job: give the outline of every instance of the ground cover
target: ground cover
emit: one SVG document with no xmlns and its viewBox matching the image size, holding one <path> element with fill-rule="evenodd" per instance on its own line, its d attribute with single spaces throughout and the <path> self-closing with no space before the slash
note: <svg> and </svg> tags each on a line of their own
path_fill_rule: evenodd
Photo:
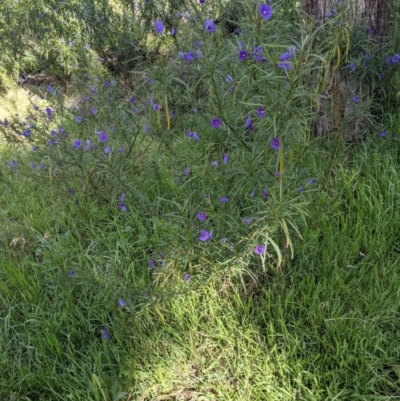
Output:
<svg viewBox="0 0 400 401">
<path fill-rule="evenodd" d="M 398 133 L 400 118 L 394 102 L 369 109 L 376 98 L 361 87 L 349 86 L 347 104 L 352 106 L 351 123 L 371 121 L 356 139 L 345 141 L 346 121 L 324 136 L 315 135 L 312 128 L 316 109 L 324 95 L 325 77 L 339 66 L 338 54 L 342 55 L 341 73 L 353 82 L 386 71 L 382 87 L 393 91 L 399 59 L 393 50 L 387 64 L 378 49 L 372 56 L 372 67 L 363 63 L 366 46 L 373 46 L 369 36 L 349 49 L 348 32 L 333 19 L 318 33 L 306 26 L 299 28 L 280 2 L 253 7 L 246 3 L 240 32 L 230 34 L 208 17 L 216 5 L 199 3 L 167 23 L 158 16 L 148 27 L 148 43 L 160 52 L 118 75 L 89 45 L 74 52 L 90 35 L 71 45 L 56 42 L 75 65 L 64 65 L 69 75 L 62 79 L 51 75 L 42 85 L 25 82 L 9 87 L 1 106 L 0 195 L 0 397 L 5 400 L 296 400 L 378 400 L 399 398 L 399 207 Z M 80 27 L 91 9 L 83 8 L 71 25 Z M 55 13 L 54 27 L 45 33 L 54 41 L 59 15 Z M 58 11 L 63 18 L 70 18 L 74 5 Z M 24 15 L 25 10 L 19 3 L 12 11 Z M 182 18 L 174 33 L 165 30 Z M 59 34 L 73 34 L 64 25 Z M 47 24 L 48 12 L 37 20 Z M 119 42 L 108 30 L 108 40 Z"/>
</svg>

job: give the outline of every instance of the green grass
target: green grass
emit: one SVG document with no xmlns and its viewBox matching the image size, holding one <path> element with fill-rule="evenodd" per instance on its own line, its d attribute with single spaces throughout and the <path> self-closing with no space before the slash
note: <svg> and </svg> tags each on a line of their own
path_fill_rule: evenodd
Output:
<svg viewBox="0 0 400 401">
<path fill-rule="evenodd" d="M 396 35 L 379 51 L 371 34 L 356 39 L 335 17 L 316 30 L 304 20 L 299 27 L 297 11 L 287 2 L 274 2 L 273 19 L 263 21 L 251 1 L 239 5 L 247 9 L 240 18 L 241 36 L 223 34 L 223 17 L 214 33 L 204 31 L 203 21 L 218 16 L 221 4 L 192 5 L 195 15 L 172 16 L 188 7 L 187 2 L 151 2 L 135 18 L 122 1 L 97 1 L 85 8 L 78 1 L 49 8 L 47 1 L 13 3 L 4 16 L 15 23 L 3 24 L 5 51 L 0 117 L 0 365 L 0 401 L 280 401 L 400 400 L 400 194 L 399 139 L 391 137 L 400 127 L 394 91 L 398 77 L 395 63 L 383 63 L 387 54 L 397 54 Z M 346 144 L 333 136 L 313 137 L 310 129 L 316 110 L 330 109 L 323 99 L 333 67 L 343 79 L 339 97 L 346 105 L 332 104 L 334 112 L 343 117 L 331 125 L 347 134 L 346 124 L 376 122 L 375 131 Z M 5 71 L 16 77 L 21 72 L 52 74 L 39 85 L 7 86 Z M 275 64 L 290 50 L 292 69 L 283 71 Z M 253 48 L 261 44 L 268 63 L 253 61 Z M 154 23 L 158 18 L 166 24 L 165 35 L 154 34 Z M 250 55 L 246 62 L 238 62 L 239 40 Z M 17 34 L 9 28 L 28 18 L 31 22 Z M 212 241 L 200 241 L 200 229 L 214 233 Z M 264 241 L 268 253 L 258 257 L 253 250 Z M 194 61 L 183 60 L 181 52 L 195 52 Z M 360 94 L 360 103 L 349 106 L 346 99 Z M 346 79 L 349 63 L 357 61 L 357 67 Z M 213 129 L 210 121 L 217 116 L 223 124 Z M 175 38 L 168 33 L 172 25 L 178 29 Z M 380 116 L 381 106 L 393 114 Z M 384 129 L 389 133 L 384 139 L 377 133 Z M 207 215 L 205 222 L 198 218 L 199 211 Z M 368 50 L 372 62 L 363 63 Z M 270 142 L 279 138 L 278 150 Z M 382 71 L 386 77 L 374 83 Z"/>
<path fill-rule="evenodd" d="M 153 243 L 154 237 L 132 217 L 128 231 L 127 224 L 110 215 L 108 210 L 82 200 L 80 209 L 56 187 L 24 178 L 14 179 L 4 173 L 1 179 L 2 192 L 0 274 L 0 393 L 3 399 L 40 400 L 115 400 L 119 398 L 134 400 L 383 400 L 400 398 L 400 256 L 398 244 L 400 223 L 399 201 L 400 183 L 396 140 L 389 145 L 373 139 L 352 149 L 342 148 L 332 162 L 333 144 L 315 144 L 303 162 L 319 175 L 307 227 L 302 228 L 303 239 L 294 239 L 295 258 L 287 261 L 282 273 L 262 270 L 257 264 L 252 266 L 253 277 L 248 276 L 236 263 L 215 263 L 212 274 L 196 260 L 190 283 L 184 283 L 181 274 L 187 267 L 177 255 L 154 279 L 140 256 Z M 101 338 L 104 327 L 109 330 L 110 340 Z M 119 297 L 128 301 L 125 309 L 118 306 Z M 67 277 L 68 270 L 75 271 L 75 277 Z M 141 240 L 133 238 L 142 231 Z"/>
<path fill-rule="evenodd" d="M 296 243 L 296 258 L 287 264 L 284 274 L 270 278 L 261 276 L 257 283 L 248 282 L 247 292 L 223 275 L 200 292 L 195 292 L 160 305 L 160 309 L 148 308 L 146 330 L 141 337 L 146 339 L 146 344 L 135 358 L 139 358 L 138 399 L 190 399 L 189 394 L 205 399 L 238 400 L 273 400 L 394 399 L 399 397 L 400 372 L 399 357 L 399 254 L 396 248 L 400 221 L 397 205 L 399 198 L 398 169 L 390 152 L 369 145 L 345 165 L 335 167 L 332 179 L 316 193 L 315 208 L 302 242 Z M 313 161 L 323 169 L 322 155 Z M 153 347 L 154 353 L 142 352 Z"/>
</svg>

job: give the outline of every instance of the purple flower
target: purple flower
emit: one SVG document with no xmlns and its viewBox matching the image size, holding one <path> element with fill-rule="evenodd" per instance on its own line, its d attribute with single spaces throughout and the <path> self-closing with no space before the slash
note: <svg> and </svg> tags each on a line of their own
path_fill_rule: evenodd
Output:
<svg viewBox="0 0 400 401">
<path fill-rule="evenodd" d="M 262 56 L 263 48 L 262 46 L 257 46 L 254 51 L 254 60 L 257 61 L 257 62 L 262 60 Z"/>
<path fill-rule="evenodd" d="M 265 199 L 268 197 L 269 193 L 267 188 L 264 188 L 262 194 L 262 198 Z"/>
<path fill-rule="evenodd" d="M 52 115 L 52 109 L 48 107 L 45 109 L 45 110 L 48 117 L 51 117 Z"/>
<path fill-rule="evenodd" d="M 200 230 L 199 240 L 203 242 L 211 241 L 213 237 L 212 231 Z"/>
<path fill-rule="evenodd" d="M 109 333 L 107 329 L 108 328 L 104 328 L 102 331 L 102 335 L 104 340 L 108 340 L 109 338 Z"/>
<path fill-rule="evenodd" d="M 304 188 L 301 184 L 298 188 L 298 193 L 300 194 L 304 192 Z"/>
<path fill-rule="evenodd" d="M 252 221 L 252 219 L 250 218 L 244 218 L 243 221 L 246 225 L 249 225 Z"/>
<path fill-rule="evenodd" d="M 188 131 L 186 134 L 186 135 L 188 138 L 192 138 L 196 141 L 197 141 L 201 138 L 197 135 L 197 132 Z"/>
<path fill-rule="evenodd" d="M 124 299 L 120 299 L 119 298 L 118 303 L 120 306 L 121 307 L 125 307 L 126 303 L 125 303 Z"/>
<path fill-rule="evenodd" d="M 189 273 L 185 273 L 183 277 L 186 282 L 190 282 L 191 277 Z"/>
<path fill-rule="evenodd" d="M 98 110 L 95 108 L 94 107 L 91 111 L 92 114 L 95 115 L 97 114 Z"/>
<path fill-rule="evenodd" d="M 34 169 L 38 166 L 33 162 L 31 162 L 30 165 L 31 168 Z"/>
<path fill-rule="evenodd" d="M 131 104 L 135 103 L 136 100 L 134 96 L 131 96 L 130 101 Z"/>
<path fill-rule="evenodd" d="M 278 68 L 286 70 L 286 71 L 291 69 L 291 67 L 290 63 L 284 62 L 280 63 L 277 64 Z"/>
<path fill-rule="evenodd" d="M 184 170 L 183 175 L 185 176 L 189 175 L 190 171 L 190 168 L 188 167 Z"/>
<path fill-rule="evenodd" d="M 148 134 L 150 130 L 150 126 L 146 124 L 144 129 L 146 134 Z"/>
<path fill-rule="evenodd" d="M 150 258 L 148 261 L 150 269 L 151 268 L 155 268 L 155 263 L 154 259 Z"/>
<path fill-rule="evenodd" d="M 360 101 L 360 97 L 356 95 L 352 97 L 352 99 L 354 103 L 358 103 Z"/>
<path fill-rule="evenodd" d="M 221 120 L 219 119 L 221 118 L 214 118 L 213 120 L 212 118 L 211 125 L 213 128 L 217 128 L 221 126 L 222 124 Z"/>
<path fill-rule="evenodd" d="M 270 142 L 270 147 L 276 151 L 278 151 L 280 148 L 280 139 L 278 138 L 273 138 Z"/>
<path fill-rule="evenodd" d="M 354 71 L 356 68 L 356 64 L 354 63 L 350 63 L 348 66 L 348 68 L 350 71 Z"/>
<path fill-rule="evenodd" d="M 265 253 L 266 249 L 265 250 L 265 245 L 263 244 L 259 244 L 257 245 L 256 245 L 254 249 L 254 253 L 257 255 L 261 255 Z"/>
<path fill-rule="evenodd" d="M 126 193 L 122 193 L 120 197 L 120 201 L 124 201 L 126 198 Z"/>
<path fill-rule="evenodd" d="M 108 154 L 111 153 L 111 149 L 108 145 L 104 150 L 104 153 Z"/>
<path fill-rule="evenodd" d="M 229 202 L 229 198 L 225 197 L 221 197 L 220 199 L 219 197 L 219 202 L 222 203 L 227 203 Z"/>
<path fill-rule="evenodd" d="M 108 135 L 106 133 L 102 132 L 101 132 L 99 136 L 100 143 L 101 142 L 107 142 L 108 140 Z"/>
<path fill-rule="evenodd" d="M 266 20 L 270 19 L 272 15 L 272 8 L 268 5 L 264 3 L 259 6 L 259 12 L 262 18 Z"/>
<path fill-rule="evenodd" d="M 381 136 L 379 137 L 383 137 L 382 138 L 387 136 L 387 131 L 386 130 L 382 130 L 379 135 Z"/>
<path fill-rule="evenodd" d="M 265 116 L 265 109 L 263 107 L 259 107 L 257 110 L 257 114 L 260 118 L 264 118 Z"/>
<path fill-rule="evenodd" d="M 212 161 L 211 164 L 213 167 L 218 167 L 219 163 L 216 161 Z"/>
<path fill-rule="evenodd" d="M 176 33 L 176 28 L 174 27 L 172 27 L 170 34 L 172 36 L 174 36 Z"/>
<path fill-rule="evenodd" d="M 203 24 L 204 29 L 208 32 L 214 32 L 216 28 L 215 25 L 215 24 L 212 20 L 208 19 L 206 19 Z"/>
<path fill-rule="evenodd" d="M 395 64 L 399 62 L 400 58 L 400 54 L 396 54 L 392 59 L 392 62 Z"/>
<path fill-rule="evenodd" d="M 14 173 L 15 172 L 16 172 L 18 168 L 18 162 L 11 160 L 8 164 L 7 162 L 7 166 L 12 167 Z"/>
<path fill-rule="evenodd" d="M 68 273 L 69 278 L 70 277 L 73 277 L 75 275 L 74 271 L 70 270 Z"/>
<path fill-rule="evenodd" d="M 283 53 L 280 57 L 281 62 L 282 61 L 286 61 L 291 59 L 292 58 L 292 54 L 289 52 L 285 52 L 287 53 Z"/>
<path fill-rule="evenodd" d="M 195 139 L 193 140 L 198 140 L 200 139 L 197 133 L 195 132 L 190 131 L 186 133 L 186 136 Z"/>
<path fill-rule="evenodd" d="M 383 79 L 385 75 L 382 71 L 381 73 L 379 73 L 378 77 L 379 75 L 379 79 Z"/>
<path fill-rule="evenodd" d="M 118 206 L 120 209 L 120 210 L 125 212 L 126 210 L 127 212 L 127 208 L 123 202 L 119 202 Z"/>
<path fill-rule="evenodd" d="M 164 30 L 164 26 L 161 20 L 158 19 L 155 24 L 155 29 L 157 34 L 162 34 Z"/>
<path fill-rule="evenodd" d="M 185 56 L 185 60 L 188 61 L 192 61 L 196 58 L 195 57 L 193 52 L 188 52 Z"/>
<path fill-rule="evenodd" d="M 159 105 L 156 103 L 153 104 L 153 109 L 154 111 L 158 111 L 159 109 Z"/>
<path fill-rule="evenodd" d="M 312 178 L 308 180 L 308 184 L 310 185 L 314 185 L 316 183 L 316 179 L 314 178 Z"/>
<path fill-rule="evenodd" d="M 249 130 L 251 131 L 254 130 L 254 127 L 252 123 L 251 116 L 248 116 L 246 120 L 245 127 Z"/>
<path fill-rule="evenodd" d="M 82 120 L 81 116 L 77 116 L 75 119 L 75 120 L 77 123 L 81 123 L 82 121 Z"/>
<path fill-rule="evenodd" d="M 239 61 L 243 61 L 247 60 L 249 56 L 247 51 L 245 50 L 240 50 L 238 53 L 238 59 Z"/>
<path fill-rule="evenodd" d="M 92 140 L 86 140 L 86 145 L 84 149 L 84 152 L 86 152 L 90 149 L 91 141 Z"/>
<path fill-rule="evenodd" d="M 197 219 L 201 221 L 205 221 L 207 219 L 207 215 L 205 213 L 201 212 L 199 212 L 196 217 L 197 217 Z"/>
<path fill-rule="evenodd" d="M 226 164 L 229 162 L 229 155 L 225 153 L 223 156 L 223 163 Z"/>
<path fill-rule="evenodd" d="M 249 194 L 250 199 L 251 198 L 255 196 L 255 190 L 251 190 L 253 191 Z"/>
<path fill-rule="evenodd" d="M 78 139 L 74 141 L 73 146 L 76 150 L 77 149 L 81 148 L 82 144 L 82 141 Z"/>
</svg>

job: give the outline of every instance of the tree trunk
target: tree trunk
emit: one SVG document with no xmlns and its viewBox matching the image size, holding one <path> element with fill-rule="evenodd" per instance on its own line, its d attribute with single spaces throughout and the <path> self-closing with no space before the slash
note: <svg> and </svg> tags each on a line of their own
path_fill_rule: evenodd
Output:
<svg viewBox="0 0 400 401">
<path fill-rule="evenodd" d="M 363 115 L 357 115 L 354 97 L 360 93 L 367 94 L 369 89 L 362 86 L 356 82 L 349 81 L 349 75 L 346 70 L 340 68 L 335 71 L 331 71 L 325 93 L 327 98 L 321 99 L 316 111 L 316 116 L 314 128 L 317 133 L 324 134 L 332 131 L 341 134 L 347 139 L 351 139 L 367 129 L 368 119 Z M 318 27 L 338 12 L 345 17 L 344 26 L 362 30 L 372 38 L 375 46 L 382 44 L 387 31 L 387 19 L 388 13 L 387 0 L 301 0 L 301 9 L 316 21 Z"/>
</svg>

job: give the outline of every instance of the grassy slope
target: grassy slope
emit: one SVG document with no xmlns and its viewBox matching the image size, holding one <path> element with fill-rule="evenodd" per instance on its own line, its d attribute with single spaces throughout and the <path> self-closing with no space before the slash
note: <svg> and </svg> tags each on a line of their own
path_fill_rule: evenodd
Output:
<svg viewBox="0 0 400 401">
<path fill-rule="evenodd" d="M 295 240 L 295 260 L 288 262 L 282 275 L 260 274 L 257 283 L 245 276 L 243 283 L 238 279 L 236 266 L 218 267 L 216 274 L 200 286 L 201 276 L 185 284 L 170 265 L 167 273 L 157 281 L 159 289 L 176 295 L 151 301 L 146 291 L 150 277 L 148 267 L 136 261 L 132 235 L 121 222 L 99 206 L 81 198 L 80 208 L 66 195 L 47 183 L 1 175 L 0 334 L 0 395 L 8 400 L 14 394 L 25 400 L 112 400 L 129 392 L 130 399 L 145 400 L 277 400 L 390 399 L 400 395 L 400 325 L 398 317 L 400 302 L 400 271 L 398 243 L 400 220 L 398 204 L 400 183 L 396 140 L 387 138 L 387 143 L 374 139 L 352 151 L 343 149 L 331 164 L 332 145 L 316 145 L 306 163 L 322 177 L 315 192 L 310 218 L 302 240 Z M 127 300 L 127 306 L 121 310 L 117 301 L 121 297 Z M 101 337 L 104 327 L 111 333 L 108 342 Z M 76 271 L 73 279 L 67 276 L 69 270 Z M 3 151 L 3 165 L 10 159 Z M 152 240 L 144 238 L 143 250 Z"/>
<path fill-rule="evenodd" d="M 330 182 L 316 194 L 316 205 L 303 241 L 297 244 L 297 256 L 287 267 L 284 275 L 251 287 L 246 294 L 238 287 L 218 280 L 198 294 L 194 293 L 163 305 L 160 313 L 148 310 L 147 324 L 151 327 L 138 335 L 146 343 L 139 354 L 138 394 L 148 394 L 148 399 L 163 399 L 160 394 L 176 396 L 183 391 L 213 395 L 216 399 L 237 400 L 257 400 L 388 399 L 397 395 L 400 382 L 399 355 L 399 256 L 396 247 L 400 221 L 398 208 L 399 194 L 398 168 L 392 154 L 371 145 L 344 166 L 336 166 Z M 323 167 L 323 161 L 315 155 L 314 162 Z M 152 348 L 150 353 L 141 351 Z"/>
</svg>

